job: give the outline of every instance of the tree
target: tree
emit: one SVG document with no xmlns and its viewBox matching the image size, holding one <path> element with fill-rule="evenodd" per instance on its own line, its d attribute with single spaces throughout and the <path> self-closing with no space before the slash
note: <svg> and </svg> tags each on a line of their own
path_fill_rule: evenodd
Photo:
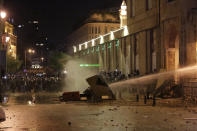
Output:
<svg viewBox="0 0 197 131">
<path fill-rule="evenodd" d="M 17 57 L 16 59 L 13 57 L 9 55 L 7 55 L 7 72 L 9 73 L 13 73 L 17 72 L 20 68 L 22 64 L 22 60 L 21 62 Z"/>
<path fill-rule="evenodd" d="M 58 72 L 62 71 L 64 68 L 64 66 L 68 59 L 68 56 L 65 54 L 64 53 L 55 51 L 56 52 L 52 52 L 49 57 L 48 64 L 48 66 L 52 69 L 54 70 L 52 71 Z"/>
</svg>

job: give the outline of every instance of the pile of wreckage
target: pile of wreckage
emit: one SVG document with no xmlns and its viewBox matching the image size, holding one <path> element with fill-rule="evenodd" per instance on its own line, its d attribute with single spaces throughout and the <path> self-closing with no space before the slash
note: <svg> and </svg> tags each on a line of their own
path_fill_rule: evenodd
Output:
<svg viewBox="0 0 197 131">
<path fill-rule="evenodd" d="M 102 76 L 98 75 L 96 75 L 86 79 L 86 80 L 90 86 L 82 93 L 81 95 L 79 91 L 73 92 L 64 92 L 62 96 L 60 96 L 60 101 L 85 101 L 98 102 L 104 100 L 115 100 L 115 97 L 112 91 L 108 85 L 105 81 Z"/>
</svg>

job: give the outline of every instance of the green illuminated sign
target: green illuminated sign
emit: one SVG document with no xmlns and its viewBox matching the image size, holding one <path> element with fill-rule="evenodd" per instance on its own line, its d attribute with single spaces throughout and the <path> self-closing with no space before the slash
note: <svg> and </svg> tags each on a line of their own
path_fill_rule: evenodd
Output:
<svg viewBox="0 0 197 131">
<path fill-rule="evenodd" d="M 100 49 L 98 45 L 96 50 L 98 53 Z"/>
<path fill-rule="evenodd" d="M 103 45 L 102 50 L 105 50 L 105 45 Z"/>
<path fill-rule="evenodd" d="M 108 46 L 108 48 L 111 48 L 112 44 L 113 43 L 109 43 Z"/>
<path fill-rule="evenodd" d="M 94 46 L 92 49 L 92 53 L 94 53 Z"/>
<path fill-rule="evenodd" d="M 100 65 L 98 64 L 80 64 L 80 67 L 100 67 Z"/>
<path fill-rule="evenodd" d="M 89 54 L 90 50 L 89 52 L 89 48 L 87 51 L 87 54 Z"/>
<path fill-rule="evenodd" d="M 118 47 L 120 44 L 119 40 L 116 40 L 116 45 L 114 46 Z"/>
</svg>

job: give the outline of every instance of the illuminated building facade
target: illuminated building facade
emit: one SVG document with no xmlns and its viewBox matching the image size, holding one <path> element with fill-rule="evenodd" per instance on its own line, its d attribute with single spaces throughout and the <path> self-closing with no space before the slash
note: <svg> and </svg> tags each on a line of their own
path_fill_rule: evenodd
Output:
<svg viewBox="0 0 197 131">
<path fill-rule="evenodd" d="M 98 37 L 101 35 L 103 35 L 108 33 L 111 31 L 116 30 L 120 28 L 120 22 L 118 16 L 114 15 L 115 14 L 108 12 L 110 11 L 104 11 L 100 10 L 102 11 L 96 11 L 89 16 L 83 23 L 83 25 L 78 28 L 67 37 L 67 41 L 68 45 L 77 45 L 80 43 L 82 43 Z M 116 12 L 118 12 L 117 10 Z"/>
<path fill-rule="evenodd" d="M 120 13 L 121 25 L 120 29 L 114 31 L 91 40 L 86 42 L 80 43 L 76 46 L 73 47 L 75 56 L 84 60 L 88 64 L 99 64 L 100 66 L 98 71 L 102 71 L 111 72 L 117 69 L 126 75 L 135 73 L 137 70 L 142 75 L 149 74 L 154 72 L 158 72 L 162 69 L 169 71 L 178 69 L 178 68 L 197 63 L 197 2 L 196 0 L 128 0 L 122 2 Z"/>
<path fill-rule="evenodd" d="M 11 56 L 16 59 L 17 55 L 17 38 L 15 34 L 14 36 L 14 29 L 13 25 L 9 23 L 6 21 L 5 24 L 5 34 L 7 38 L 5 38 L 7 50 L 7 54 Z"/>
</svg>

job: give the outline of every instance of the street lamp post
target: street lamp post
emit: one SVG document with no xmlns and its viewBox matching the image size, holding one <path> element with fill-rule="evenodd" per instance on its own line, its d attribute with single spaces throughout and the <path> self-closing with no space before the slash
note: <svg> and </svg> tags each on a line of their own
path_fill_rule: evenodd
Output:
<svg viewBox="0 0 197 131">
<path fill-rule="evenodd" d="M 7 15 L 6 12 L 1 10 L 0 13 L 0 60 L 1 58 L 0 66 L 1 76 L 5 75 L 7 68 L 6 70 L 7 66 L 6 68 L 7 61 L 6 63 L 7 56 L 6 58 L 6 51 L 8 49 L 4 47 L 4 44 L 7 44 L 7 41 L 9 41 L 8 39 L 6 40 L 5 36 L 4 32 L 5 34 L 5 19 Z"/>
<path fill-rule="evenodd" d="M 27 52 L 30 54 L 34 54 L 35 52 L 35 50 L 31 49 L 27 49 L 29 50 L 25 50 L 25 69 L 27 69 Z"/>
<path fill-rule="evenodd" d="M 44 68 L 44 57 L 39 58 L 41 59 L 41 68 Z"/>
<path fill-rule="evenodd" d="M 44 61 L 44 57 L 41 57 L 41 61 L 43 62 Z"/>
<path fill-rule="evenodd" d="M 5 11 L 1 11 L 0 13 L 1 19 L 5 19 L 7 15 Z"/>
<path fill-rule="evenodd" d="M 27 51 L 25 49 L 25 71 L 26 69 L 26 53 Z"/>
</svg>

